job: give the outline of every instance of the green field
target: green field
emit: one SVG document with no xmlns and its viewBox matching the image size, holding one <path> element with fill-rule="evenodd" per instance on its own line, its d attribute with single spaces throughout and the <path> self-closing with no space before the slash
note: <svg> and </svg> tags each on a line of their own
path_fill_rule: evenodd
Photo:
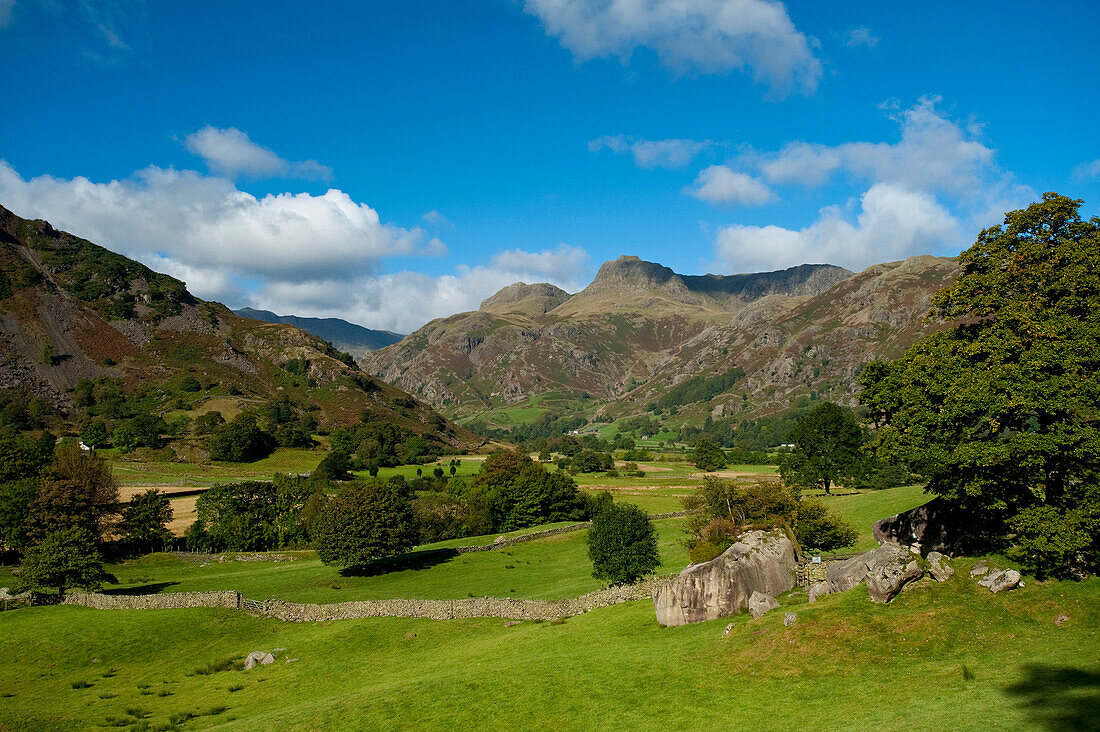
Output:
<svg viewBox="0 0 1100 732">
<path fill-rule="evenodd" d="M 873 605 L 861 587 L 810 605 L 792 605 L 798 624 L 784 628 L 780 611 L 753 622 L 745 615 L 677 628 L 658 627 L 649 601 L 628 603 L 555 623 L 524 622 L 509 628 L 496 619 L 450 621 L 370 619 L 296 625 L 223 610 L 101 611 L 71 607 L 33 608 L 3 614 L 0 642 L 0 730 L 96 728 L 142 723 L 161 729 L 191 713 L 179 728 L 274 729 L 686 729 L 1095 730 L 1100 674 L 1100 579 L 1079 583 L 1028 583 L 1026 588 L 995 596 L 959 574 L 947 584 L 920 582 L 888 606 Z M 225 659 L 279 647 L 277 663 L 249 671 L 196 672 Z M 729 619 L 735 627 L 726 639 L 720 637 Z M 1060 613 L 1070 617 L 1061 628 L 1053 622 Z"/>
</svg>

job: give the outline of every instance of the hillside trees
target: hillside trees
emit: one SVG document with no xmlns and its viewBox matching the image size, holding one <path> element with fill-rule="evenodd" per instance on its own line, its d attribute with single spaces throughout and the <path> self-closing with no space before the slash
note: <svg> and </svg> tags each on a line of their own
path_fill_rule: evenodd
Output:
<svg viewBox="0 0 1100 732">
<path fill-rule="evenodd" d="M 523 453 L 500 451 L 492 454 L 484 461 L 467 494 L 467 499 L 475 504 L 482 504 L 487 508 L 492 531 L 508 531 L 548 521 L 556 521 L 582 518 L 585 514 L 586 504 L 573 479 L 560 472 L 552 473 Z"/>
<path fill-rule="evenodd" d="M 783 456 L 780 465 L 781 476 L 787 485 L 802 487 L 819 486 L 829 495 L 833 482 L 856 479 L 863 470 L 864 457 L 861 449 L 865 441 L 865 433 L 851 409 L 827 402 L 822 402 L 800 418 L 788 433 L 787 441 L 795 444 L 791 452 Z"/>
<path fill-rule="evenodd" d="M 167 495 L 155 489 L 151 489 L 133 497 L 123 510 L 122 516 L 121 529 L 126 542 L 135 548 L 150 551 L 170 540 L 171 536 L 167 526 L 172 519 L 173 511 Z"/>
<path fill-rule="evenodd" d="M 970 526 L 987 528 L 988 538 L 1006 537 L 1035 570 L 1061 576 L 1100 568 L 1100 348 L 1100 219 L 1081 220 L 1078 201 L 1048 192 L 1039 203 L 1006 214 L 1003 224 L 982 231 L 974 245 L 959 256 L 963 273 L 933 299 L 933 314 L 957 325 L 916 342 L 899 360 L 871 362 L 861 374 L 862 398 L 877 429 L 877 449 L 929 477 L 928 490 L 962 513 Z"/>
<path fill-rule="evenodd" d="M 276 476 L 272 482 L 251 481 L 228 485 L 218 485 L 203 493 L 196 502 L 197 519 L 187 534 L 189 547 L 218 551 L 260 551 L 301 544 L 308 540 L 309 530 L 303 512 L 320 485 L 308 480 L 285 476 Z"/>
<path fill-rule="evenodd" d="M 696 443 L 693 455 L 693 461 L 696 467 L 703 471 L 710 472 L 724 468 L 727 466 L 726 456 L 719 447 L 707 438 L 701 438 Z"/>
</svg>

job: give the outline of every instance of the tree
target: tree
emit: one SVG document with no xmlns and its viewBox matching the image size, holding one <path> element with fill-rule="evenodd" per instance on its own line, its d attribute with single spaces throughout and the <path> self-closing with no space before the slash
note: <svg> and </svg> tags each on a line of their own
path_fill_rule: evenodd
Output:
<svg viewBox="0 0 1100 732">
<path fill-rule="evenodd" d="M 697 441 L 693 456 L 693 461 L 696 467 L 703 471 L 710 472 L 727 467 L 726 457 L 720 448 L 708 438 L 702 438 Z"/>
<path fill-rule="evenodd" d="M 172 520 L 173 512 L 168 496 L 154 488 L 133 497 L 123 510 L 122 523 L 121 527 L 123 535 L 127 542 L 134 546 L 150 550 L 170 540 L 172 536 L 166 525 Z"/>
<path fill-rule="evenodd" d="M 347 569 L 360 569 L 379 559 L 408 551 L 416 544 L 417 534 L 409 490 L 403 481 L 373 479 L 364 483 L 347 486 L 321 508 L 313 526 L 313 545 L 323 563 Z"/>
<path fill-rule="evenodd" d="M 98 541 L 104 541 L 114 528 L 120 511 L 117 485 L 108 464 L 94 454 L 81 449 L 75 441 L 69 440 L 60 444 L 55 452 L 54 461 L 46 475 L 38 483 L 33 501 L 29 505 L 27 518 L 24 526 L 26 538 L 32 543 L 40 543 L 48 534 L 75 527 L 85 528 Z"/>
<path fill-rule="evenodd" d="M 593 576 L 607 581 L 612 585 L 631 583 L 654 571 L 660 566 L 656 529 L 644 510 L 629 504 L 616 504 L 611 501 L 610 495 L 605 492 L 597 502 L 587 540 L 589 556 L 593 564 Z"/>
<path fill-rule="evenodd" d="M 344 452 L 334 451 L 327 454 L 321 461 L 313 472 L 313 477 L 324 480 L 338 480 L 338 481 L 349 480 L 353 477 L 349 473 L 351 466 L 349 456 Z"/>
<path fill-rule="evenodd" d="M 488 505 L 493 531 L 508 531 L 548 521 L 575 519 L 583 516 L 585 507 L 584 501 L 573 479 L 560 472 L 551 473 L 524 453 L 509 451 L 492 452 L 483 463 L 479 473 L 474 479 L 467 497 L 479 492 Z"/>
<path fill-rule="evenodd" d="M 102 558 L 96 546 L 95 537 L 84 528 L 74 527 L 51 533 L 40 543 L 29 549 L 24 557 L 19 578 L 23 587 L 36 590 L 56 589 L 62 599 L 68 587 L 80 587 L 90 590 L 99 589 L 104 583 L 116 581 L 104 570 Z"/>
<path fill-rule="evenodd" d="M 256 416 L 245 411 L 229 422 L 214 428 L 209 440 L 210 459 L 232 462 L 248 462 L 257 460 L 267 456 L 275 449 L 276 441 L 271 434 L 261 429 Z"/>
<path fill-rule="evenodd" d="M 95 419 L 88 422 L 83 426 L 80 436 L 82 442 L 86 445 L 93 448 L 105 445 L 109 440 L 109 435 L 105 426 L 102 420 Z"/>
<path fill-rule="evenodd" d="M 1100 361 L 1100 218 L 1083 221 L 1077 212 L 1082 202 L 1047 192 L 1042 201 L 1006 214 L 1003 224 L 982 231 L 974 245 L 959 256 L 961 275 L 932 299 L 932 316 L 955 325 L 916 342 L 898 361 L 869 363 L 861 374 L 861 398 L 878 430 L 876 444 L 880 453 L 928 477 L 928 490 L 962 515 L 970 526 L 987 528 L 985 540 L 1011 540 L 1032 546 L 1030 564 L 1037 570 L 1063 575 L 1100 569 L 1100 535 L 1095 530 L 1083 546 L 1075 527 L 1100 510 Z M 1044 550 L 1057 544 L 1066 550 Z"/>
<path fill-rule="evenodd" d="M 865 433 L 851 409 L 828 402 L 822 402 L 798 420 L 788 434 L 788 441 L 794 443 L 794 448 L 781 459 L 780 468 L 782 478 L 787 485 L 802 487 L 821 486 L 826 494 L 831 494 L 831 485 L 838 480 L 848 480 L 856 478 L 862 469 L 863 461 L 862 446 L 865 440 Z"/>
</svg>

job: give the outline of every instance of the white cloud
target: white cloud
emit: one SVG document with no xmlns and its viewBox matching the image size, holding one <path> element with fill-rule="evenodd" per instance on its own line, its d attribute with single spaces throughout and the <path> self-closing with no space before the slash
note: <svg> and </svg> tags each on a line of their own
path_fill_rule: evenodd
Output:
<svg viewBox="0 0 1100 732">
<path fill-rule="evenodd" d="M 626 62 L 634 50 L 644 47 L 655 51 L 662 64 L 678 72 L 724 73 L 735 69 L 748 71 L 756 81 L 766 84 L 777 94 L 814 91 L 822 73 L 822 66 L 811 50 L 811 41 L 795 27 L 782 3 L 768 0 L 561 0 L 525 0 L 525 11 L 540 19 L 547 34 L 557 38 L 580 61 L 616 55 Z"/>
<path fill-rule="evenodd" d="M 332 169 L 313 160 L 294 162 L 285 160 L 272 151 L 251 141 L 246 133 L 233 127 L 223 129 L 207 126 L 185 137 L 184 144 L 188 150 L 202 159 L 212 172 L 232 178 L 243 176 L 254 178 L 274 177 L 328 181 L 332 179 Z"/>
<path fill-rule="evenodd" d="M 631 153 L 637 166 L 647 169 L 660 168 L 682 168 L 691 162 L 695 157 L 715 144 L 712 140 L 699 141 L 688 139 L 645 140 L 621 135 L 601 137 L 588 142 L 589 152 L 598 152 L 605 148 L 620 154 Z"/>
<path fill-rule="evenodd" d="M 760 168 L 766 179 L 773 183 L 793 183 L 815 186 L 828 182 L 834 172 L 843 170 L 859 179 L 894 183 L 925 191 L 945 191 L 956 195 L 980 192 L 984 180 L 995 171 L 994 151 L 977 139 L 978 129 L 972 125 L 964 127 L 936 109 L 939 98 L 922 98 L 916 105 L 895 115 L 900 127 L 900 140 L 893 144 L 882 142 L 853 142 L 832 146 L 793 141 L 776 153 L 762 156 Z"/>
<path fill-rule="evenodd" d="M 15 0 L 0 0 L 0 28 L 5 28 L 9 26 L 11 21 L 13 11 L 15 4 Z"/>
<path fill-rule="evenodd" d="M 418 229 L 408 230 L 382 223 L 376 210 L 352 200 L 347 194 L 334 188 L 319 196 L 285 193 L 257 198 L 236 188 L 230 181 L 193 172 L 150 167 L 124 179 L 99 184 L 82 177 L 69 180 L 45 176 L 24 180 L 10 165 L 0 160 L 0 200 L 20 216 L 44 218 L 59 228 L 69 231 L 141 261 L 168 261 L 200 271 L 295 282 L 326 278 L 346 279 L 375 269 L 382 257 L 439 253 L 444 246 Z M 198 288 L 196 295 L 221 298 L 221 291 Z"/>
<path fill-rule="evenodd" d="M 1100 177 L 1100 159 L 1078 165 L 1074 170 L 1075 177 L 1082 179 L 1086 179 Z"/>
<path fill-rule="evenodd" d="M 349 284 L 335 281 L 318 281 L 298 283 L 281 282 L 263 287 L 247 298 L 252 306 L 268 309 L 278 308 L 298 315 L 340 317 L 371 327 L 409 333 L 433 319 L 476 309 L 482 301 L 502 288 L 517 281 L 535 282 L 548 281 L 572 292 L 582 289 L 588 255 L 581 249 L 563 244 L 556 249 L 532 253 L 517 249 L 500 252 L 486 265 L 472 266 L 460 265 L 454 273 L 435 277 L 408 271 L 360 278 Z"/>
<path fill-rule="evenodd" d="M 878 45 L 880 38 L 874 35 L 870 29 L 866 27 L 858 27 L 848 30 L 844 35 L 844 42 L 846 46 L 853 47 L 863 46 L 870 47 L 874 47 Z"/>
<path fill-rule="evenodd" d="M 930 195 L 887 183 L 881 183 L 873 186 L 862 195 L 854 223 L 841 207 L 829 207 L 821 211 L 818 220 L 808 227 L 796 230 L 773 226 L 730 226 L 719 230 L 717 238 L 717 254 L 720 262 L 732 272 L 760 271 L 788 267 L 804 263 L 829 263 L 858 270 L 875 263 L 896 260 L 946 245 L 960 245 L 962 241 L 958 221 Z"/>
<path fill-rule="evenodd" d="M 436 210 L 431 210 L 423 214 L 421 218 L 424 222 L 432 226 L 444 228 L 453 228 L 453 224 L 445 217 Z"/>
<path fill-rule="evenodd" d="M 715 165 L 702 170 L 691 187 L 686 188 L 684 192 L 702 200 L 715 204 L 732 206 L 743 205 L 748 206 L 765 204 L 776 198 L 774 192 L 758 180 L 747 174 L 734 171 L 725 166 Z"/>
</svg>

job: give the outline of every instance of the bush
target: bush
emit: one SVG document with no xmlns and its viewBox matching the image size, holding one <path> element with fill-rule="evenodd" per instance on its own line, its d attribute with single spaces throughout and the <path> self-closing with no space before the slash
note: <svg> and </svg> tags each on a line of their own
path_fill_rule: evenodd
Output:
<svg viewBox="0 0 1100 732">
<path fill-rule="evenodd" d="M 1096 544 L 1100 542 L 1100 507 L 1094 505 L 1091 510 L 1066 510 L 1046 505 L 1040 505 L 1021 510 L 1010 522 L 1010 529 L 1015 532 L 1015 547 L 1012 555 L 1037 575 L 1067 578 L 1078 577 L 1098 570 Z"/>
<path fill-rule="evenodd" d="M 645 511 L 633 505 L 613 503 L 609 494 L 605 493 L 597 502 L 587 540 L 589 556 L 593 564 L 593 576 L 613 584 L 632 583 L 644 576 L 652 573 L 660 566 L 656 530 Z"/>
<path fill-rule="evenodd" d="M 209 440 L 210 459 L 231 462 L 248 462 L 258 460 L 270 454 L 276 448 L 276 440 L 272 435 L 259 427 L 255 415 L 243 412 L 232 421 L 214 429 Z"/>
<path fill-rule="evenodd" d="M 858 538 L 858 532 L 849 522 L 834 513 L 823 503 L 814 499 L 803 499 L 799 503 L 795 528 L 795 536 L 803 549 L 815 549 L 823 551 L 834 551 L 841 548 L 852 546 Z"/>
<path fill-rule="evenodd" d="M 698 469 L 708 472 L 710 472 L 727 467 L 727 462 L 724 453 L 710 440 L 706 438 L 701 438 L 696 444 L 693 456 L 693 462 Z"/>
</svg>

